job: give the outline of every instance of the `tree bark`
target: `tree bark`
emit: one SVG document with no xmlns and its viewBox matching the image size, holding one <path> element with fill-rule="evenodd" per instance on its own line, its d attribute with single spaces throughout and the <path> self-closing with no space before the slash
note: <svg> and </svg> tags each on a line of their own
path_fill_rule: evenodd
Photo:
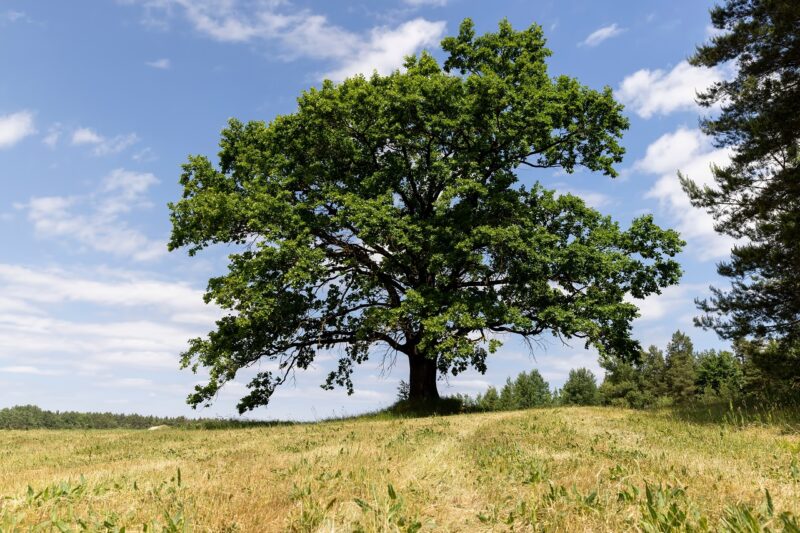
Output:
<svg viewBox="0 0 800 533">
<path fill-rule="evenodd" d="M 437 370 L 436 361 L 419 355 L 409 357 L 410 374 L 409 387 L 409 401 L 412 403 L 425 403 L 434 402 L 439 399 L 439 395 L 437 387 Z"/>
</svg>

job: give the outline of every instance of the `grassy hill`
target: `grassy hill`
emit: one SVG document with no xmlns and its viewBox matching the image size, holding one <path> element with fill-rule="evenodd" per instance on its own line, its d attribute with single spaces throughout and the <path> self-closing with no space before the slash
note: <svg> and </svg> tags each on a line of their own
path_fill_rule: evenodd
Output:
<svg viewBox="0 0 800 533">
<path fill-rule="evenodd" d="M 0 431 L 0 504 L 0 531 L 26 530 L 37 524 L 43 530 L 120 530 L 213 531 L 618 531 L 622 530 L 665 531 L 707 530 L 758 531 L 766 525 L 774 531 L 798 531 L 794 515 L 800 515 L 800 435 L 775 426 L 702 423 L 682 419 L 669 411 L 643 412 L 602 408 L 555 408 L 513 412 L 410 419 L 360 419 L 296 425 L 208 430 L 189 429 L 60 431 L 56 430 Z"/>
</svg>

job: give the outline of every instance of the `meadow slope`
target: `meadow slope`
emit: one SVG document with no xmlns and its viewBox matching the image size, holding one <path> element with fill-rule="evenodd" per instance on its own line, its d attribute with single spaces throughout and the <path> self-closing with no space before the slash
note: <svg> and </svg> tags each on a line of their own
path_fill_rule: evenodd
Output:
<svg viewBox="0 0 800 533">
<path fill-rule="evenodd" d="M 773 426 L 704 424 L 682 421 L 667 410 L 653 413 L 601 408 L 555 408 L 512 412 L 411 419 L 358 419 L 298 425 L 215 430 L 171 429 L 156 431 L 117 430 L 1 431 L 0 440 L 0 531 L 22 531 L 38 525 L 42 530 L 161 531 L 530 531 L 661 531 L 694 529 L 745 531 L 748 523 L 789 531 L 800 512 L 800 435 Z"/>
</svg>

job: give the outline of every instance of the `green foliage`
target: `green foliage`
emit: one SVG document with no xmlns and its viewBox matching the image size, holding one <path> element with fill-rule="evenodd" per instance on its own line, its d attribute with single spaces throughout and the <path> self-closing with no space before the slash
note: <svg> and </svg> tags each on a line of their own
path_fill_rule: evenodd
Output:
<svg viewBox="0 0 800 533">
<path fill-rule="evenodd" d="M 551 392 L 548 384 L 537 370 L 532 370 L 529 372 L 523 372 L 518 375 L 513 385 L 515 405 L 515 407 L 523 409 L 547 405 L 551 403 Z"/>
<path fill-rule="evenodd" d="M 665 362 L 664 381 L 667 395 L 677 403 L 686 403 L 692 400 L 697 390 L 696 381 L 697 377 L 696 364 L 692 343 L 688 336 L 676 330 L 667 346 Z"/>
<path fill-rule="evenodd" d="M 606 371 L 605 379 L 599 389 L 602 403 L 621 407 L 646 408 L 675 404 L 686 405 L 701 400 L 705 404 L 737 402 L 744 399 L 743 392 L 748 378 L 757 380 L 753 365 L 742 364 L 743 357 L 737 348 L 737 356 L 727 351 L 712 350 L 695 353 L 690 338 L 680 331 L 676 331 L 667 347 L 666 361 L 661 350 L 654 346 L 641 353 L 637 361 L 629 362 L 616 357 L 601 358 L 601 364 Z"/>
<path fill-rule="evenodd" d="M 566 405 L 596 405 L 599 401 L 598 389 L 594 374 L 589 370 L 585 368 L 580 368 L 571 370 L 565 383 L 561 390 L 560 399 L 561 404 Z"/>
<path fill-rule="evenodd" d="M 50 411 L 31 405 L 26 405 L 0 409 L 0 429 L 146 429 L 156 426 L 166 426 L 180 428 L 224 429 L 261 426 L 292 425 L 292 422 L 243 420 L 239 419 L 210 418 L 160 417 L 136 414 L 67 412 Z"/>
<path fill-rule="evenodd" d="M 484 395 L 479 395 L 476 401 L 478 409 L 486 411 L 524 409 L 552 404 L 552 398 L 549 385 L 536 369 L 529 372 L 522 372 L 512 381 L 509 377 L 499 395 L 494 387 L 489 387 Z"/>
<path fill-rule="evenodd" d="M 721 112 L 701 123 L 705 132 L 713 136 L 718 146 L 732 148 L 730 164 L 713 168 L 714 187 L 700 186 L 684 177 L 683 184 L 694 205 L 705 208 L 714 216 L 717 231 L 742 240 L 733 248 L 730 260 L 719 264 L 718 273 L 732 281 L 729 290 L 714 289 L 712 298 L 698 303 L 706 315 L 698 319 L 701 325 L 715 329 L 722 337 L 735 340 L 746 338 L 777 340 L 789 352 L 796 351 L 800 338 L 800 249 L 798 242 L 800 220 L 800 141 L 800 105 L 800 3 L 795 0 L 728 0 L 710 10 L 712 24 L 719 31 L 709 43 L 699 47 L 691 62 L 696 65 L 710 67 L 731 64 L 737 68 L 734 77 L 717 83 L 699 97 L 704 106 L 721 105 Z M 791 376 L 800 377 L 800 358 L 785 357 L 779 364 Z M 753 364 L 773 364 L 777 360 L 769 356 L 751 358 Z"/>
<path fill-rule="evenodd" d="M 486 392 L 477 396 L 476 400 L 476 404 L 479 410 L 486 411 L 493 411 L 500 410 L 501 406 L 500 397 L 494 385 L 487 388 Z"/>
<path fill-rule="evenodd" d="M 0 409 L 0 429 L 113 429 L 117 428 L 134 429 L 145 429 L 153 426 L 164 425 L 185 425 L 191 421 L 183 417 L 173 418 L 156 417 L 133 414 L 101 413 L 59 412 L 48 411 L 32 405 L 26 405 Z"/>
<path fill-rule="evenodd" d="M 774 404 L 782 404 L 794 406 L 800 405 L 800 344 L 763 340 L 749 341 L 741 339 L 734 344 L 736 355 L 743 363 L 742 375 L 743 387 L 747 397 L 753 400 Z"/>
<path fill-rule="evenodd" d="M 711 391 L 719 398 L 730 398 L 742 388 L 743 380 L 742 365 L 731 352 L 710 350 L 696 354 L 696 385 L 700 391 Z"/>
<path fill-rule="evenodd" d="M 635 219 L 626 230 L 573 195 L 558 195 L 536 183 L 522 187 L 516 174 L 518 167 L 560 168 L 571 174 L 579 166 L 613 177 L 624 152 L 618 141 L 628 124 L 609 88 L 595 91 L 566 76 L 551 77 L 547 71 L 548 50 L 539 25 L 518 32 L 503 20 L 497 32 L 476 37 L 471 20 L 463 21 L 458 36 L 443 40 L 444 66 L 427 53 L 407 59 L 404 72 L 347 79 L 338 85 L 328 81 L 301 94 L 296 111 L 267 123 L 230 121 L 222 136 L 218 167 L 204 156 L 190 156 L 181 178 L 183 198 L 170 205 L 172 226 L 170 249 L 186 247 L 191 255 L 214 243 L 238 244 L 245 248 L 231 255 L 228 274 L 211 279 L 205 297 L 230 312 L 207 337 L 194 339 L 183 357 L 183 366 L 208 369 L 209 379 L 188 398 L 192 406 L 207 404 L 243 368 L 274 360 L 279 370 L 258 372 L 238 406 L 241 412 L 263 405 L 295 369 L 307 369 L 319 351 L 342 345 L 345 353 L 323 387 L 343 386 L 352 393 L 352 368 L 369 357 L 373 346 L 381 345 L 410 358 L 409 398 L 436 398 L 436 374 L 457 374 L 471 367 L 485 372 L 487 357 L 501 345 L 493 333 L 510 333 L 532 338 L 549 330 L 564 338 L 579 338 L 603 352 L 634 356 L 639 348 L 629 333 L 638 309 L 625 296 L 642 298 L 678 281 L 681 267 L 672 259 L 684 245 L 675 231 L 658 228 L 650 215 Z"/>
</svg>

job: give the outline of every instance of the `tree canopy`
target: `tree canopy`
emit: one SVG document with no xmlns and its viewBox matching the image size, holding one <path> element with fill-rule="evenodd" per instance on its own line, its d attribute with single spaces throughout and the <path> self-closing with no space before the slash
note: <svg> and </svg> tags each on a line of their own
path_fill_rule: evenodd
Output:
<svg viewBox="0 0 800 533">
<path fill-rule="evenodd" d="M 701 325 L 715 329 L 723 338 L 734 339 L 749 337 L 780 339 L 790 344 L 800 340 L 800 178 L 800 4 L 795 0 L 729 0 L 711 11 L 712 25 L 721 32 L 698 49 L 691 62 L 708 68 L 731 63 L 738 69 L 732 78 L 717 83 L 700 96 L 699 103 L 709 107 L 719 105 L 722 111 L 702 122 L 702 128 L 720 147 L 730 147 L 734 153 L 729 164 L 712 169 L 714 185 L 701 187 L 686 177 L 682 182 L 694 205 L 706 208 L 714 217 L 718 231 L 743 241 L 732 250 L 731 259 L 718 265 L 718 273 L 732 280 L 729 290 L 714 288 L 712 298 L 698 303 L 706 315 L 699 320 Z"/>
<path fill-rule="evenodd" d="M 264 362 L 239 405 L 241 412 L 264 404 L 294 369 L 307 369 L 320 351 L 337 351 L 340 360 L 323 387 L 344 386 L 352 393 L 352 369 L 381 349 L 408 357 L 410 400 L 436 399 L 438 374 L 486 369 L 486 357 L 500 346 L 504 333 L 532 339 L 549 331 L 563 339 L 579 338 L 601 350 L 635 357 L 640 347 L 629 333 L 638 308 L 625 297 L 642 298 L 678 281 L 681 269 L 673 258 L 683 244 L 676 232 L 657 227 L 650 216 L 637 217 L 626 230 L 573 195 L 559 195 L 535 183 L 524 186 L 516 173 L 520 167 L 573 171 L 580 166 L 613 177 L 624 152 L 618 141 L 628 124 L 610 89 L 593 90 L 566 76 L 551 77 L 547 71 L 548 50 L 539 25 L 517 32 L 504 20 L 496 32 L 476 37 L 471 20 L 463 21 L 458 35 L 441 42 L 447 57 L 442 66 L 428 52 L 407 58 L 404 70 L 385 75 L 356 76 L 337 84 L 328 81 L 301 94 L 296 111 L 267 123 L 231 121 L 222 134 L 218 167 L 205 156 L 190 156 L 181 178 L 183 198 L 170 205 L 173 230 L 169 248 L 187 247 L 191 255 L 214 243 L 236 243 L 242 248 L 230 256 L 229 273 L 210 280 L 205 298 L 230 311 L 207 337 L 192 340 L 182 359 L 185 366 L 208 368 L 209 378 L 188 399 L 194 405 L 210 402 L 221 387 L 243 369 Z"/>
<path fill-rule="evenodd" d="M 585 368 L 579 368 L 570 370 L 568 377 L 560 392 L 560 403 L 567 405 L 593 405 L 597 403 L 599 399 L 596 378 L 590 370 Z"/>
</svg>

